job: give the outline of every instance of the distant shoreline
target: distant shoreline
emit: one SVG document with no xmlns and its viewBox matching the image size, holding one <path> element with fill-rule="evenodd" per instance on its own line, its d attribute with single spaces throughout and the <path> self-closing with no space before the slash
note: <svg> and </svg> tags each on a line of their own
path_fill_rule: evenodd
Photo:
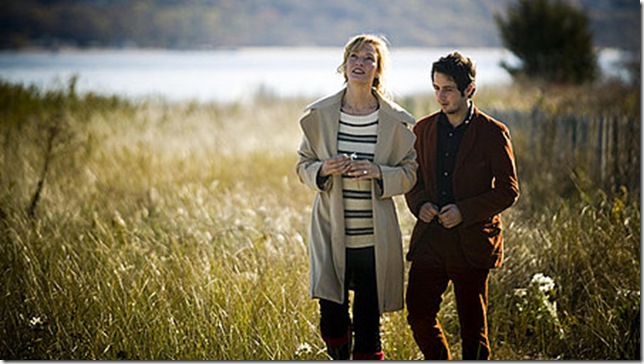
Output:
<svg viewBox="0 0 644 364">
<path fill-rule="evenodd" d="M 71 77 L 78 77 L 77 91 L 120 95 L 137 98 L 152 95 L 160 95 L 175 101 L 190 99 L 201 101 L 230 101 L 248 98 L 258 94 L 280 97 L 299 96 L 313 98 L 328 94 L 342 87 L 343 81 L 335 70 L 341 61 L 341 47 L 241 47 L 213 50 L 180 50 L 160 48 L 69 48 L 55 50 L 39 48 L 17 51 L 0 50 L 0 78 L 12 83 L 32 84 L 48 90 L 66 84 Z M 467 48 L 391 47 L 392 60 L 389 88 L 398 96 L 430 92 L 429 71 L 433 60 L 456 49 L 476 60 L 479 71 L 477 82 L 479 87 L 507 85 L 512 81 L 510 75 L 499 64 L 501 60 L 513 65 L 518 60 L 506 48 Z M 601 50 L 600 66 L 610 74 L 622 77 L 623 73 L 616 62 L 623 61 L 626 53 L 618 49 Z"/>
</svg>

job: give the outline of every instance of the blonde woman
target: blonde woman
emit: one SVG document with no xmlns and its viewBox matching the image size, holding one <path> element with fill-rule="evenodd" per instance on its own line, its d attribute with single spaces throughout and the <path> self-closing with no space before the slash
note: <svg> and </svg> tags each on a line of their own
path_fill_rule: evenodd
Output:
<svg viewBox="0 0 644 364">
<path fill-rule="evenodd" d="M 338 70 L 345 78 L 345 87 L 335 94 L 321 99 L 308 106 L 300 120 L 303 136 L 298 152 L 299 160 L 295 169 L 301 181 L 316 192 L 312 212 L 310 232 L 310 292 L 312 297 L 319 299 L 321 335 L 326 344 L 329 355 L 334 359 L 347 360 L 353 353 L 353 359 L 384 359 L 380 337 L 380 314 L 403 309 L 404 272 L 401 234 L 396 211 L 392 196 L 405 194 L 414 186 L 416 179 L 416 153 L 414 147 L 415 137 L 411 129 L 415 118 L 385 95 L 385 73 L 388 60 L 388 49 L 384 39 L 374 35 L 358 35 L 345 45 L 343 61 Z M 349 289 L 354 291 L 353 305 L 349 301 Z"/>
</svg>

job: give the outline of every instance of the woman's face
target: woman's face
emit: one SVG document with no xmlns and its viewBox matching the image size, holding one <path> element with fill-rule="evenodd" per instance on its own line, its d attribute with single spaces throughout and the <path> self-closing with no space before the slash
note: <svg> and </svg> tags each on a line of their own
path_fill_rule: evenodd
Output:
<svg viewBox="0 0 644 364">
<path fill-rule="evenodd" d="M 360 50 L 349 53 L 346 64 L 346 68 L 345 70 L 348 83 L 367 84 L 370 88 L 373 83 L 374 78 L 376 77 L 378 65 L 378 55 L 374 46 L 367 42 Z"/>
</svg>

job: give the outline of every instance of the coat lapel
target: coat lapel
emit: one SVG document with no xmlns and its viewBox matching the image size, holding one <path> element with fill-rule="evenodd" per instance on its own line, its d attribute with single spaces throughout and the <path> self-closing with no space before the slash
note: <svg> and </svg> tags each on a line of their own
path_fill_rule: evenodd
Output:
<svg viewBox="0 0 644 364">
<path fill-rule="evenodd" d="M 454 174 L 458 171 L 463 164 L 471 150 L 474 145 L 476 139 L 477 129 L 476 115 L 475 114 L 470 123 L 471 123 L 467 129 L 460 144 L 455 163 Z"/>
<path fill-rule="evenodd" d="M 378 164 L 389 164 L 393 151 L 397 150 L 398 146 L 391 143 L 398 143 L 398 140 L 386 139 L 384 137 L 397 135 L 396 129 L 401 122 L 413 126 L 415 123 L 414 117 L 409 114 L 378 94 L 374 92 L 374 94 L 378 99 L 380 107 L 377 131 L 378 136 L 375 148 L 374 162 Z"/>
<path fill-rule="evenodd" d="M 438 123 L 433 121 L 428 127 L 428 135 L 429 143 L 425 144 L 428 146 L 426 153 L 427 153 L 427 164 L 428 168 L 425 174 L 427 180 L 425 182 L 427 186 L 438 186 L 437 182 L 437 177 L 436 172 L 437 168 L 438 128 Z M 437 187 L 433 188 L 430 188 L 431 193 L 436 195 L 430 196 L 432 201 L 437 201 L 438 197 L 438 188 Z"/>
<path fill-rule="evenodd" d="M 386 113 L 380 113 L 379 118 L 380 119 L 377 126 L 377 133 L 378 137 L 376 142 L 374 159 L 374 163 L 379 164 L 386 164 L 388 161 L 384 158 L 390 154 L 390 149 L 392 146 L 388 143 L 389 141 L 384 140 L 383 136 L 390 135 L 392 134 L 392 122 L 389 118 L 389 115 Z"/>
<path fill-rule="evenodd" d="M 324 138 L 327 144 L 326 147 L 329 153 L 329 158 L 334 157 L 338 152 L 338 143 L 337 138 L 339 129 L 340 111 L 340 104 L 337 105 L 337 110 L 332 110 L 334 111 L 327 113 L 323 114 L 328 117 L 321 121 L 326 125 L 320 125 L 322 132 L 328 133 Z"/>
<path fill-rule="evenodd" d="M 342 97 L 344 93 L 344 89 L 331 97 L 319 100 L 306 107 L 305 110 L 318 109 L 318 117 L 314 119 L 315 121 L 308 131 L 309 138 L 315 138 L 314 145 L 318 145 L 321 149 L 319 157 L 326 159 L 337 155 L 337 136 L 339 128 L 340 110 Z"/>
</svg>

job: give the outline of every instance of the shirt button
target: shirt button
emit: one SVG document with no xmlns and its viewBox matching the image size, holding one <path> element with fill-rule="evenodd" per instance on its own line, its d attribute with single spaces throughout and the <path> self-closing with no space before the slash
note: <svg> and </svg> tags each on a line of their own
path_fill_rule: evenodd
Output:
<svg viewBox="0 0 644 364">
<path fill-rule="evenodd" d="M 449 155 L 449 152 L 446 152 L 445 155 L 445 157 L 449 157 L 450 153 Z"/>
<path fill-rule="evenodd" d="M 448 135 L 449 137 L 453 137 L 453 133 L 451 131 Z"/>
<path fill-rule="evenodd" d="M 446 170 L 444 173 L 444 176 L 448 177 L 446 176 L 448 176 L 448 172 Z"/>
</svg>

